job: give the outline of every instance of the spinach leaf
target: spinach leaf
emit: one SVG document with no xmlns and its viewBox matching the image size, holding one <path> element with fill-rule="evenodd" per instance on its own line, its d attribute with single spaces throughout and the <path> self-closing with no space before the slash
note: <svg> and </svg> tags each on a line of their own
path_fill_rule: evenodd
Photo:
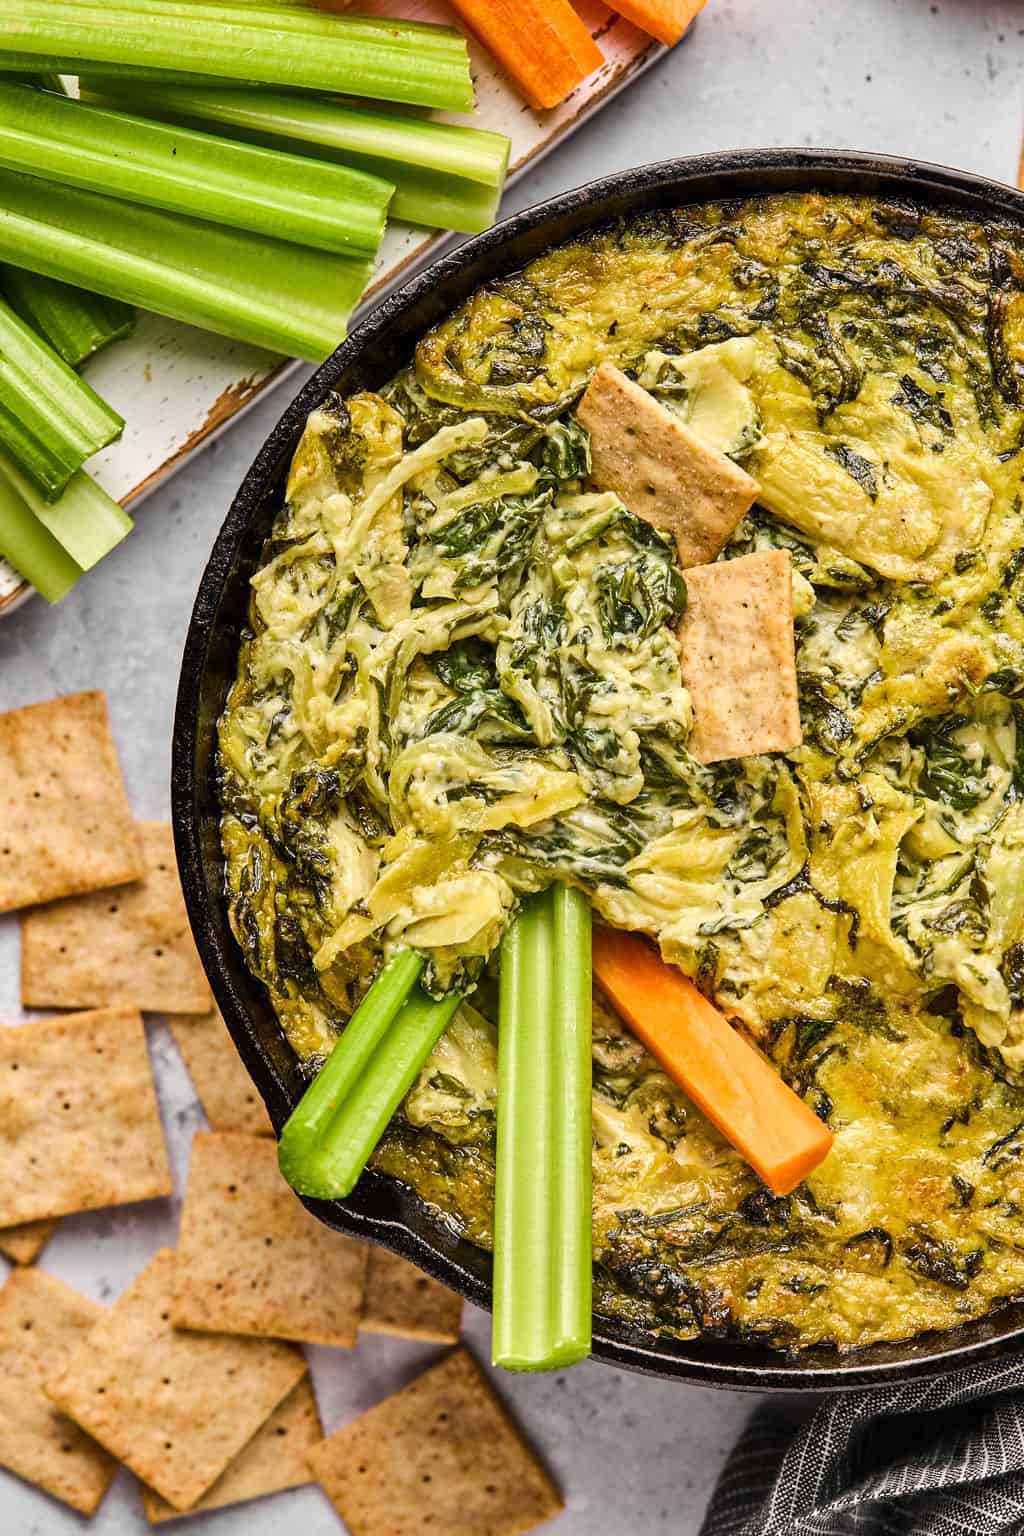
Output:
<svg viewBox="0 0 1024 1536">
<path fill-rule="evenodd" d="M 949 1242 L 937 1239 L 922 1224 L 913 1227 L 914 1241 L 905 1245 L 903 1249 L 904 1260 L 915 1272 L 930 1280 L 937 1282 L 957 1291 L 966 1291 L 983 1262 L 983 1249 L 977 1248 L 963 1255 Z"/>
<path fill-rule="evenodd" d="M 591 450 L 590 435 L 586 428 L 572 416 L 553 422 L 547 426 L 539 446 L 541 466 L 559 480 L 573 480 L 582 478 L 589 474 L 591 469 Z"/>
<path fill-rule="evenodd" d="M 475 636 L 464 640 L 454 642 L 447 651 L 435 653 L 428 658 L 433 670 L 442 682 L 452 691 L 460 693 L 473 693 L 495 687 L 496 680 L 493 651 Z"/>
<path fill-rule="evenodd" d="M 963 748 L 953 739 L 954 733 L 967 723 L 965 715 L 955 714 L 922 723 L 908 732 L 908 740 L 924 752 L 924 764 L 919 781 L 920 790 L 929 797 L 939 800 L 957 810 L 969 810 L 985 799 L 989 791 L 986 760 L 980 768 L 968 758 Z"/>
<path fill-rule="evenodd" d="M 825 453 L 856 481 L 872 501 L 877 500 L 878 490 L 878 475 L 877 466 L 844 443 L 826 445 Z"/>
<path fill-rule="evenodd" d="M 444 560 L 458 566 L 454 584 L 456 590 L 492 583 L 506 590 L 517 588 L 532 551 L 534 540 L 543 517 L 552 500 L 552 491 L 548 485 L 530 497 L 508 496 L 474 504 L 463 511 L 436 533 L 434 542 L 437 553 Z"/>
<path fill-rule="evenodd" d="M 631 559 L 598 567 L 595 577 L 601 626 L 607 643 L 634 648 L 664 624 L 674 624 L 684 612 L 686 604 L 686 589 L 680 572 L 670 560 L 646 554 L 639 554 Z"/>
<path fill-rule="evenodd" d="M 533 741 L 532 733 L 524 721 L 515 703 L 499 690 L 490 689 L 461 693 L 458 697 L 431 713 L 422 725 L 421 734 L 427 736 L 438 733 L 473 734 L 482 742 L 505 743 L 527 743 Z"/>
<path fill-rule="evenodd" d="M 905 411 L 917 423 L 924 422 L 950 436 L 954 429 L 951 415 L 942 402 L 944 398 L 942 390 L 932 394 L 916 383 L 909 374 L 904 373 L 900 380 L 900 388 L 892 398 L 892 403 Z"/>
<path fill-rule="evenodd" d="M 1017 1009 L 1024 1008 L 1024 944 L 1019 942 L 1010 946 L 1003 955 L 1000 966 L 1000 973 L 1006 985 L 1012 1007 Z"/>
</svg>

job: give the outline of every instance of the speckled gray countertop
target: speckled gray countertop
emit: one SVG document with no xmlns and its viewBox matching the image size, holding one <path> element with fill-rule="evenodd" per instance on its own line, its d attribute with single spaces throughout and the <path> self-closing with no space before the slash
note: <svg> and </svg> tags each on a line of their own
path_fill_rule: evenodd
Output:
<svg viewBox="0 0 1024 1536">
<path fill-rule="evenodd" d="M 890 152 L 951 164 L 1011 182 L 1016 174 L 1024 97 L 1024 6 L 1008 0 L 711 0 L 692 38 L 513 189 L 509 211 L 613 170 L 672 155 L 759 145 L 813 145 Z M 137 532 L 55 611 L 35 600 L 0 624 L 0 710 L 82 688 L 101 687 L 107 692 L 134 810 L 143 819 L 167 816 L 170 725 L 180 649 L 198 577 L 230 496 L 286 401 L 281 394 L 262 403 L 140 509 Z M 742 1395 L 673 1386 L 589 1364 L 550 1378 L 502 1378 L 499 1387 L 548 1461 L 563 1489 L 568 1510 L 550 1527 L 553 1536 L 626 1536 L 654 1530 L 689 1536 L 697 1529 L 719 1467 L 753 1402 Z M 174 1240 L 177 1202 L 171 1200 L 65 1220 L 44 1255 L 43 1266 L 97 1299 L 112 1300 L 158 1246 Z M 326 1427 L 331 1429 L 407 1380 L 434 1350 L 370 1337 L 354 1352 L 311 1350 L 314 1378 Z M 327 1536 L 340 1530 L 334 1514 L 316 1488 L 175 1524 L 183 1536 L 275 1536 L 281 1531 Z M 204 1121 L 163 1022 L 153 1019 L 150 1040 L 178 1188 L 192 1131 Z M 81 1536 L 79 1517 L 0 1471 L 0 1536 Z M 125 1536 L 146 1528 L 130 1478 L 122 1474 L 89 1528 L 99 1536 Z M 0 918 L 0 1019 L 18 1022 L 17 926 Z M 487 1318 L 472 1311 L 467 1332 L 480 1357 L 486 1358 Z"/>
</svg>

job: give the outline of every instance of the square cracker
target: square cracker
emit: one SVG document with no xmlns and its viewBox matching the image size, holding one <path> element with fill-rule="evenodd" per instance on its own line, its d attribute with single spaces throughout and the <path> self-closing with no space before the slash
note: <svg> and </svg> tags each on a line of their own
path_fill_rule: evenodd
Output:
<svg viewBox="0 0 1024 1536">
<path fill-rule="evenodd" d="M 271 1136 L 273 1131 L 268 1113 L 243 1064 L 218 1010 L 214 1008 L 203 1014 L 169 1014 L 168 1023 L 212 1129 L 218 1131 Z"/>
<path fill-rule="evenodd" d="M 577 408 L 577 417 L 591 434 L 592 478 L 597 485 L 616 493 L 628 510 L 674 537 L 683 569 L 714 560 L 758 495 L 758 484 L 730 459 L 692 432 L 679 418 L 614 366 L 605 362 L 595 372 Z"/>
<path fill-rule="evenodd" d="M 86 1515 L 95 1511 L 117 1471 L 117 1462 L 53 1406 L 44 1392 L 45 1381 L 62 1369 L 106 1310 L 40 1270 L 25 1270 L 12 1273 L 0 1294 L 0 1464 Z"/>
<path fill-rule="evenodd" d="M 26 914 L 23 925 L 21 985 L 23 1006 L 81 1008 L 123 1005 L 158 1012 L 202 1013 L 210 1009 L 212 999 L 188 924 L 178 878 L 170 825 L 143 822 L 137 829 L 143 855 L 145 877 L 133 886 L 75 897 Z"/>
<path fill-rule="evenodd" d="M 48 1242 L 58 1224 L 55 1220 L 40 1220 L 0 1229 L 0 1251 L 18 1265 L 30 1265 L 34 1262 Z"/>
<path fill-rule="evenodd" d="M 54 1018 L 0 1029 L 0 1227 L 81 1211 L 169 1195 L 172 1185 L 141 1015 L 132 1009 L 106 1009 Z"/>
<path fill-rule="evenodd" d="M 559 1513 L 563 1506 L 556 1489 L 518 1432 L 470 1354 L 459 1348 L 398 1392 L 327 1438 L 309 1454 L 311 1469 L 353 1536 L 418 1536 L 428 1524 L 446 1536 L 518 1536 Z"/>
<path fill-rule="evenodd" d="M 199 1132 L 194 1137 L 177 1250 L 173 1318 L 178 1327 L 350 1347 L 356 1344 L 368 1255 L 365 1244 L 335 1232 L 310 1215 L 279 1173 L 276 1142 L 268 1138 Z"/>
<path fill-rule="evenodd" d="M 94 691 L 65 697 L 0 714 L 0 912 L 81 892 L 119 885 L 142 875 L 142 861 L 111 732 L 104 694 Z"/>
<path fill-rule="evenodd" d="M 411 1338 L 440 1343 L 456 1343 L 460 1333 L 463 1306 L 462 1298 L 406 1260 L 375 1244 L 370 1249 L 363 1314 L 360 1325 L 361 1331 Z"/>
<path fill-rule="evenodd" d="M 687 750 L 702 764 L 797 747 L 802 740 L 798 700 L 792 601 L 791 557 L 788 551 L 771 551 L 749 555 L 686 571 L 688 604 L 680 628 L 682 676 L 693 702 L 694 720 Z"/>
<path fill-rule="evenodd" d="M 154 1257 L 47 1388 L 49 1398 L 176 1509 L 188 1509 L 208 1491 L 302 1377 L 306 1368 L 300 1353 L 277 1342 L 177 1332 L 169 1321 L 175 1255 L 165 1248 Z"/>
<path fill-rule="evenodd" d="M 307 1460 L 308 1451 L 323 1437 L 320 1419 L 309 1377 L 304 1377 L 205 1495 L 187 1511 L 177 1510 L 144 1484 L 140 1486 L 141 1501 L 148 1521 L 155 1524 L 187 1514 L 192 1515 L 244 1502 L 307 1484 L 313 1479 Z"/>
</svg>

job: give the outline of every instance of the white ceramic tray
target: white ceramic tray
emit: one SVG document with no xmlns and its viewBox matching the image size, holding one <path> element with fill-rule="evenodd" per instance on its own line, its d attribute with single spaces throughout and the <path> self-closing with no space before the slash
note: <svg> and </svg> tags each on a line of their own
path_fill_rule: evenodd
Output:
<svg viewBox="0 0 1024 1536">
<path fill-rule="evenodd" d="M 123 506 L 132 507 L 185 463 L 193 451 L 223 429 L 259 397 L 301 365 L 247 345 L 226 340 L 150 314 L 142 314 L 133 335 L 96 357 L 83 370 L 89 381 L 127 420 L 122 439 L 90 460 L 89 471 Z M 478 106 L 475 125 L 508 134 L 512 142 L 510 180 L 549 152 L 666 51 L 602 4 L 580 0 L 577 7 L 600 46 L 606 62 L 556 110 L 535 113 L 521 101 L 485 52 L 469 39 Z M 390 224 L 364 304 L 369 303 L 456 238 L 397 223 Z M 358 11 L 452 23 L 455 15 L 445 0 L 361 0 Z M 11 612 L 33 590 L 0 558 L 0 617 Z"/>
</svg>

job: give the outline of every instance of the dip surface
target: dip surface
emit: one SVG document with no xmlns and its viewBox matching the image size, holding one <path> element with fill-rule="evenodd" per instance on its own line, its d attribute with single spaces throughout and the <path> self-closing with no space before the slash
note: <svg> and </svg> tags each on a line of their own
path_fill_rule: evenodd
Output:
<svg viewBox="0 0 1024 1536">
<path fill-rule="evenodd" d="M 846 1348 L 960 1324 L 1024 1288 L 1024 879 L 1024 512 L 1022 508 L 1024 261 L 1019 228 L 856 198 L 798 195 L 656 213 L 602 228 L 485 287 L 420 343 L 414 363 L 378 392 L 329 399 L 310 417 L 254 586 L 236 683 L 220 726 L 223 839 L 233 930 L 297 1053 L 315 1070 L 389 951 L 410 944 L 428 955 L 427 986 L 469 994 L 375 1157 L 484 1246 L 490 1237 L 496 1072 L 494 951 L 522 896 L 559 879 L 585 888 L 601 921 L 650 936 L 768 1055 L 835 1133 L 834 1151 L 794 1195 L 776 1200 L 598 998 L 594 1034 L 594 1222 L 598 1309 L 660 1332 Z M 613 362 L 757 480 L 760 495 L 719 558 L 780 549 L 792 554 L 802 747 L 702 766 L 686 750 L 692 721 L 675 634 L 687 597 L 673 542 L 588 483 L 589 442 L 573 408 L 600 363 Z"/>
</svg>

